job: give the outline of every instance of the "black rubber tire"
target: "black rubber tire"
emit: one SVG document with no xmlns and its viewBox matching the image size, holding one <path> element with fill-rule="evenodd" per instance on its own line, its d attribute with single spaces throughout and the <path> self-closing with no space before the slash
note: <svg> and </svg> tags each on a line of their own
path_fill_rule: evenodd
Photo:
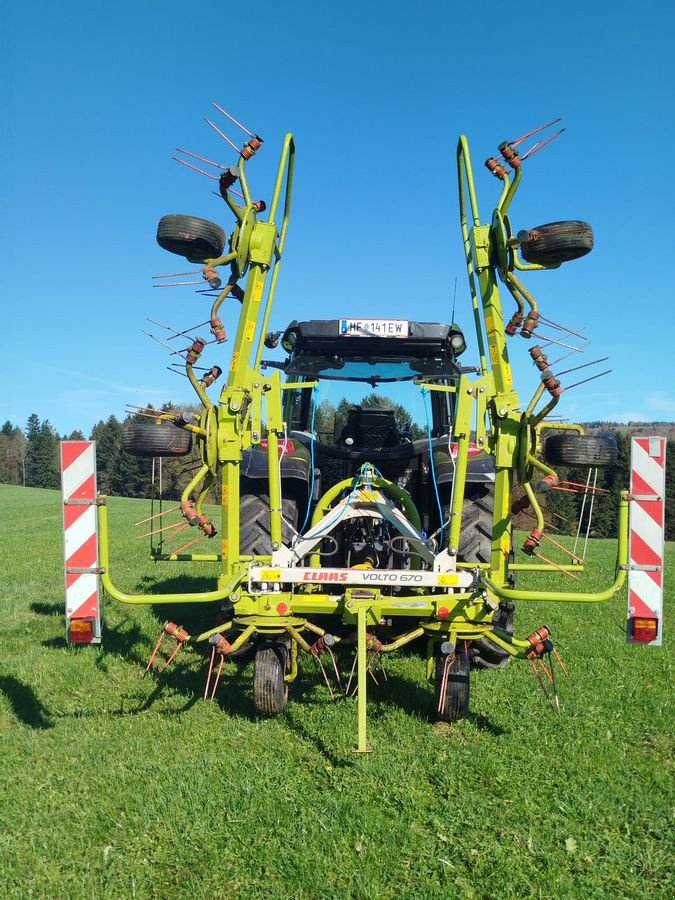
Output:
<svg viewBox="0 0 675 900">
<path fill-rule="evenodd" d="M 584 256 L 592 250 L 594 242 L 593 231 L 588 223 L 576 220 L 570 220 L 541 225 L 518 234 L 519 241 L 522 237 L 520 251 L 524 260 L 529 263 L 547 266 L 552 266 Z"/>
<path fill-rule="evenodd" d="M 192 216 L 180 214 L 170 214 L 162 217 L 159 221 L 157 231 L 157 242 L 163 249 L 181 256 L 185 257 L 192 262 L 199 263 L 222 256 L 227 239 L 226 232 L 218 225 L 207 220 Z"/>
<path fill-rule="evenodd" d="M 289 657 L 289 650 L 283 643 L 270 641 L 260 645 L 257 649 L 254 660 L 253 691 L 254 705 L 257 712 L 266 716 L 275 716 L 285 709 L 288 697 L 288 683 L 283 680 L 288 667 Z"/>
<path fill-rule="evenodd" d="M 168 457 L 183 456 L 189 454 L 192 448 L 192 437 L 191 433 L 175 426 L 170 422 L 160 424 L 129 424 L 124 426 L 122 436 L 122 446 L 125 451 L 134 455 L 144 457 Z"/>
<path fill-rule="evenodd" d="M 494 503 L 494 484 L 490 482 L 476 485 L 467 484 L 463 506 L 462 527 L 458 557 L 459 561 L 470 561 L 489 562 L 491 557 L 492 531 Z M 446 522 L 448 517 L 446 512 Z"/>
<path fill-rule="evenodd" d="M 440 721 L 452 722 L 466 717 L 469 709 L 470 693 L 470 661 L 467 651 L 463 648 L 457 650 L 449 664 L 446 693 L 442 708 L 439 708 L 445 663 L 445 657 L 439 652 L 436 657 L 435 680 L 435 709 L 437 717 Z"/>
<path fill-rule="evenodd" d="M 618 459 L 618 446 L 614 435 L 581 435 L 573 433 L 563 433 L 550 436 L 544 442 L 544 460 L 552 465 L 602 467 L 612 465 Z"/>
<path fill-rule="evenodd" d="M 467 484 L 463 510 L 462 527 L 458 557 L 459 561 L 475 561 L 489 563 L 491 558 L 493 513 L 494 507 L 494 483 L 484 483 L 475 485 Z M 505 668 L 510 660 L 510 654 L 486 639 L 482 638 L 471 642 L 471 656 L 472 664 L 481 668 Z M 492 618 L 493 624 L 512 635 L 513 631 L 513 604 L 501 605 Z"/>
<path fill-rule="evenodd" d="M 262 493 L 242 493 L 240 500 L 240 550 L 241 554 L 262 555 L 269 555 L 272 551 L 270 531 L 270 506 L 268 494 Z M 297 524 L 298 514 L 296 501 L 290 498 L 282 498 L 282 542 L 287 545 L 294 537 L 294 532 L 287 522 L 295 528 Z"/>
</svg>

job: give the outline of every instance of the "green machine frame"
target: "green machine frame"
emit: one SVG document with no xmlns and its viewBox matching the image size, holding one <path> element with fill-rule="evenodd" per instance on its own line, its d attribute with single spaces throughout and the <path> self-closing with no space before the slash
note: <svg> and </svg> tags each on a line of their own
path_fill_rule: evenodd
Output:
<svg viewBox="0 0 675 900">
<path fill-rule="evenodd" d="M 152 553 L 156 560 L 220 561 L 221 572 L 214 590 L 199 593 L 129 594 L 114 586 L 110 568 L 108 512 L 104 497 L 98 507 L 101 583 L 112 599 L 131 604 L 206 603 L 229 601 L 234 611 L 228 621 L 192 637 L 182 630 L 184 643 L 218 640 L 224 654 L 235 652 L 256 634 L 290 640 L 290 664 L 284 680 L 291 682 L 297 674 L 297 650 L 312 652 L 327 632 L 315 622 L 318 616 L 338 616 L 355 627 L 358 710 L 358 752 L 368 751 L 366 725 L 367 655 L 372 651 L 387 653 L 423 636 L 427 638 L 427 675 L 431 679 L 437 645 L 487 639 L 513 657 L 531 658 L 542 650 L 538 638 L 519 639 L 494 626 L 491 620 L 501 601 L 598 602 L 608 600 L 624 586 L 628 561 L 628 494 L 621 495 L 616 568 L 613 582 L 600 592 L 538 591 L 512 586 L 509 576 L 512 571 L 581 571 L 580 560 L 560 566 L 538 561 L 512 562 L 512 510 L 514 481 L 522 486 L 537 521 L 524 549 L 536 547 L 546 527 L 536 492 L 540 484 L 556 474 L 539 459 L 541 429 L 557 427 L 545 419 L 559 401 L 543 381 L 524 410 L 513 384 L 506 341 L 515 323 L 522 324 L 524 336 L 531 334 L 538 317 L 537 303 L 516 272 L 545 268 L 522 262 L 507 214 L 523 175 L 516 151 L 506 145 L 512 176 L 499 164 L 490 167 L 503 184 L 490 223 L 481 223 L 467 139 L 460 136 L 457 148 L 460 219 L 480 361 L 479 375 L 461 375 L 456 386 L 421 383 L 429 391 L 452 391 L 456 393 L 453 438 L 458 447 L 446 542 L 432 554 L 421 539 L 416 509 L 407 493 L 366 466 L 355 479 L 333 487 L 317 502 L 309 529 L 299 537 L 295 556 L 282 544 L 282 490 L 278 444 L 285 434 L 282 395 L 285 388 L 312 388 L 312 384 L 282 384 L 279 373 L 262 369 L 261 362 L 289 222 L 295 155 L 293 136 L 285 136 L 268 217 L 263 221 L 260 204 L 251 200 L 244 153 L 237 168 L 244 204 L 223 195 L 237 222 L 226 255 L 205 261 L 205 278 L 214 278 L 217 269 L 229 267 L 230 274 L 211 311 L 212 332 L 224 339 L 218 311 L 229 295 L 239 296 L 241 307 L 226 382 L 216 403 L 192 370 L 205 345 L 198 338 L 187 353 L 186 372 L 203 408 L 196 425 L 165 414 L 166 418 L 196 434 L 202 464 L 181 497 L 181 512 L 188 522 L 210 536 L 216 531 L 202 507 L 215 479 L 222 477 L 222 516 L 219 553 Z M 407 574 L 324 569 L 317 548 L 325 532 L 321 526 L 337 507 L 401 517 L 409 523 L 408 537 L 419 546 L 420 558 Z M 495 494 L 490 564 L 457 562 L 470 440 L 494 458 Z M 271 556 L 243 556 L 240 549 L 240 478 L 243 453 L 264 438 L 268 443 Z M 369 631 L 384 619 L 402 617 L 419 621 L 385 644 Z M 505 321 L 499 287 L 500 281 L 515 300 L 517 311 L 510 323 Z M 397 594 L 387 589 L 395 577 Z"/>
</svg>

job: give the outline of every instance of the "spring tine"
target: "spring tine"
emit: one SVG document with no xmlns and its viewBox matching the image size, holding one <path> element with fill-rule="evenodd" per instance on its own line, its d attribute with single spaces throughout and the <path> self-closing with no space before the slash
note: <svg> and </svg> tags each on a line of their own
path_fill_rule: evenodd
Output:
<svg viewBox="0 0 675 900">
<path fill-rule="evenodd" d="M 576 574 L 568 571 L 563 567 L 552 560 L 538 553 L 534 553 L 533 555 L 567 575 L 575 580 L 579 580 Z"/>
<path fill-rule="evenodd" d="M 610 358 L 606 356 L 590 362 L 556 373 L 556 377 L 558 378 L 563 375 L 594 365 L 604 361 L 606 361 Z"/>
<path fill-rule="evenodd" d="M 144 412 L 139 411 L 133 414 L 138 415 L 143 417 L 147 417 L 157 421 L 162 419 L 161 413 L 155 414 Z"/>
<path fill-rule="evenodd" d="M 452 654 L 447 654 L 444 660 L 442 676 L 441 677 L 441 687 L 439 693 L 439 700 L 437 712 L 441 714 L 444 708 L 447 691 L 447 686 L 449 663 Z"/>
<path fill-rule="evenodd" d="M 176 286 L 184 286 L 199 285 L 203 285 L 203 280 L 196 281 L 174 282 L 163 284 L 155 284 L 151 286 L 154 288 L 164 288 Z"/>
<path fill-rule="evenodd" d="M 585 341 L 587 345 L 590 341 L 583 332 L 584 332 L 587 326 L 583 326 L 578 330 L 572 329 L 547 317 L 540 313 L 540 320 L 552 327 L 580 338 Z"/>
<path fill-rule="evenodd" d="M 144 329 L 144 333 L 149 336 L 156 341 L 166 348 L 170 350 L 172 355 L 175 351 L 174 348 L 151 333 Z"/>
<path fill-rule="evenodd" d="M 183 524 L 179 522 L 174 524 L 166 526 L 150 532 L 142 534 L 137 536 L 137 540 L 148 536 L 153 536 L 160 533 L 170 530 L 174 530 L 179 527 Z"/>
<path fill-rule="evenodd" d="M 372 678 L 375 684 L 379 687 L 379 683 L 372 669 L 374 660 L 374 655 L 375 654 L 371 653 L 366 656 L 370 656 L 370 660 L 367 664 L 367 671 Z"/>
<path fill-rule="evenodd" d="M 355 650 L 354 659 L 347 684 L 345 690 L 345 694 L 349 697 L 349 693 L 352 679 L 355 671 L 357 659 L 357 653 Z"/>
<path fill-rule="evenodd" d="M 551 675 L 542 657 L 536 660 L 539 665 L 549 681 L 554 685 L 554 680 Z"/>
<path fill-rule="evenodd" d="M 536 128 L 514 140 L 508 143 L 512 146 L 517 146 L 525 140 L 530 137 L 561 121 L 561 116 L 549 122 Z"/>
<path fill-rule="evenodd" d="M 573 388 L 589 382 L 605 375 L 610 374 L 613 370 L 610 369 L 587 378 L 566 387 L 565 390 L 569 390 Z"/>
<path fill-rule="evenodd" d="M 541 687 L 547 702 L 551 703 L 548 692 L 542 679 L 537 666 L 536 665 L 536 660 L 530 660 L 533 669 Z"/>
<path fill-rule="evenodd" d="M 152 406 L 148 407 L 135 405 L 130 403 L 126 403 L 126 406 L 131 409 L 140 410 L 146 410 L 144 411 L 163 413 L 168 412 L 165 410 L 160 410 Z"/>
<path fill-rule="evenodd" d="M 550 542 L 560 549 L 563 552 L 569 555 L 575 562 L 579 563 L 583 563 L 583 559 L 579 557 L 573 552 L 568 549 L 563 545 L 548 535 L 544 533 L 542 537 Z"/>
<path fill-rule="evenodd" d="M 213 702 L 220 680 L 224 663 L 225 656 L 222 653 L 221 656 L 218 668 L 214 682 L 213 690 L 210 698 L 211 702 Z"/>
<path fill-rule="evenodd" d="M 182 148 L 177 147 L 176 150 L 189 156 L 211 165 L 222 170 L 227 170 L 228 167 L 220 163 L 216 162 L 204 157 Z"/>
<path fill-rule="evenodd" d="M 240 150 L 235 143 L 228 138 L 216 125 L 207 118 L 204 120 L 229 144 L 240 156 Z"/>
<path fill-rule="evenodd" d="M 582 352 L 582 348 L 579 348 L 564 342 L 538 333 L 533 331 L 532 336 L 542 341 L 546 345 L 554 344 L 565 348 L 575 352 Z"/>
<path fill-rule="evenodd" d="M 194 270 L 183 272 L 172 273 L 152 275 L 151 278 L 156 279 L 171 277 L 176 277 L 189 275 L 196 274 L 200 274 L 202 270 Z M 165 325 L 147 316 L 147 320 L 159 325 L 169 330 L 174 330 L 169 326 Z"/>
<path fill-rule="evenodd" d="M 167 365 L 167 370 L 175 374 L 183 377 L 188 378 L 188 375 L 185 373 L 175 369 L 168 366 Z"/>
<path fill-rule="evenodd" d="M 153 651 L 151 655 L 148 663 L 145 670 L 144 675 L 149 671 L 162 642 L 164 637 L 164 631 L 163 629 Z"/>
<path fill-rule="evenodd" d="M 553 688 L 553 694 L 556 708 L 559 709 L 560 708 L 560 704 L 555 677 L 554 665 L 553 660 L 551 653 L 549 653 L 550 678 Z M 542 663 L 543 666 L 543 660 Z"/>
<path fill-rule="evenodd" d="M 176 161 L 185 166 L 201 174 L 205 175 L 209 179 L 218 181 L 219 180 L 218 176 L 213 175 L 198 167 L 185 160 L 183 160 L 177 157 L 173 156 L 172 160 Z"/>
<path fill-rule="evenodd" d="M 342 685 L 341 678 L 338 666 L 337 667 L 337 662 L 333 653 L 330 647 L 326 647 L 327 650 L 331 658 L 333 666 L 336 676 L 337 683 L 341 691 L 342 689 Z"/>
<path fill-rule="evenodd" d="M 180 506 L 176 506 L 169 509 L 170 510 L 165 510 L 134 523 L 134 526 L 145 524 L 148 522 L 165 515 L 169 515 L 171 513 L 180 509 Z"/>
<path fill-rule="evenodd" d="M 521 161 L 529 158 L 564 132 L 565 128 L 563 127 L 554 134 L 545 140 L 538 142 L 534 145 L 521 157 Z"/>
<path fill-rule="evenodd" d="M 569 674 L 564 664 L 561 656 L 559 652 L 554 646 L 553 651 L 566 677 L 569 677 Z"/>
<path fill-rule="evenodd" d="M 531 509 L 526 509 L 521 511 L 521 514 L 525 515 L 534 520 L 538 519 L 536 515 Z M 560 527 L 554 523 L 551 523 L 545 520 L 544 521 L 544 525 L 548 528 L 552 528 L 559 532 Z"/>
<path fill-rule="evenodd" d="M 176 646 L 174 650 L 167 660 L 160 672 L 164 672 L 173 661 L 183 646 L 182 642 L 178 641 Z"/>
<path fill-rule="evenodd" d="M 241 123 L 237 120 L 230 114 L 222 108 L 216 103 L 212 101 L 212 105 L 219 111 L 223 114 L 239 127 L 247 134 L 251 137 L 257 136 L 250 131 Z"/>
<path fill-rule="evenodd" d="M 188 523 L 184 523 L 180 529 L 176 531 L 171 535 L 170 534 L 169 539 L 171 539 L 176 536 L 183 530 L 190 527 Z M 171 551 L 174 552 L 176 551 Z"/>
<path fill-rule="evenodd" d="M 148 321 L 149 321 L 159 325 L 164 328 L 173 332 L 173 336 L 168 339 L 170 340 L 179 337 L 188 335 L 192 331 L 205 325 L 210 324 L 210 319 L 196 325 L 188 328 L 182 331 L 178 331 L 170 326 L 166 325 L 148 317 Z"/>
<path fill-rule="evenodd" d="M 196 172 L 199 172 L 200 175 L 205 175 L 213 181 L 218 181 L 218 175 L 213 175 L 209 172 L 206 172 L 198 166 L 194 166 L 185 159 L 181 159 L 177 156 L 173 156 L 170 158 L 176 161 L 174 162 L 179 162 L 182 166 L 186 166 L 190 169 L 192 169 Z"/>
<path fill-rule="evenodd" d="M 552 368 L 571 356 L 576 352 L 584 352 L 585 347 L 588 346 L 589 342 L 581 348 L 576 348 L 565 354 L 564 354 L 556 360 L 549 363 L 549 368 Z"/>
<path fill-rule="evenodd" d="M 585 493 L 610 493 L 610 489 L 605 489 L 598 487 L 595 485 L 591 486 L 587 484 L 572 481 L 562 480 L 561 484 L 577 486 L 583 488 Z"/>
<path fill-rule="evenodd" d="M 195 539 L 172 551 L 173 554 L 177 554 L 180 553 L 189 547 L 204 539 L 207 536 L 204 534 Z"/>
<path fill-rule="evenodd" d="M 205 688 L 204 695 L 203 699 L 207 699 L 212 671 L 215 658 L 215 647 L 212 647 L 211 656 L 208 670 L 207 675 Z"/>
<path fill-rule="evenodd" d="M 335 699 L 333 691 L 331 687 L 327 673 L 321 661 L 318 656 L 312 654 L 321 672 L 322 676 L 331 696 L 331 699 Z"/>
<path fill-rule="evenodd" d="M 227 192 L 233 194 L 241 199 L 245 200 L 244 195 L 238 191 L 237 191 L 230 187 L 231 188 L 227 188 Z M 219 192 L 213 191 L 212 192 L 213 195 L 221 199 L 224 199 L 222 195 Z"/>
</svg>

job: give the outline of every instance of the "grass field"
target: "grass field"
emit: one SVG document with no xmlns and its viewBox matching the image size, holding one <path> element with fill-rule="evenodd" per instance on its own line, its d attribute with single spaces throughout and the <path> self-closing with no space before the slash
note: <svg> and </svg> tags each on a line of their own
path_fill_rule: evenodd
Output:
<svg viewBox="0 0 675 900">
<path fill-rule="evenodd" d="M 259 720 L 252 711 L 250 668 L 229 664 L 215 704 L 200 701 L 205 672 L 204 656 L 185 651 L 162 683 L 141 674 L 167 612 L 107 603 L 103 648 L 67 646 L 64 641 L 61 512 L 59 493 L 0 485 L 0 545 L 2 581 L 0 683 L 0 897 L 222 898 L 675 897 L 673 822 L 672 643 L 658 649 L 625 644 L 623 595 L 611 605 L 520 604 L 517 621 L 519 636 L 544 622 L 550 625 L 572 677 L 560 683 L 562 710 L 548 707 L 528 663 L 515 662 L 505 671 L 474 672 L 470 717 L 449 727 L 432 724 L 432 689 L 425 683 L 421 654 L 410 650 L 387 659 L 388 682 L 369 696 L 369 736 L 376 752 L 362 757 L 350 753 L 356 737 L 356 701 L 332 701 L 309 659 L 305 659 L 286 711 L 275 720 Z M 133 538 L 131 523 L 147 512 L 144 501 L 111 499 L 114 579 L 122 588 L 147 590 L 188 572 L 199 586 L 214 573 L 209 563 L 197 570 L 147 562 L 147 546 Z M 597 582 L 606 581 L 613 565 L 610 542 L 595 541 L 592 548 Z M 666 625 L 673 594 L 671 586 L 666 599 Z"/>
</svg>

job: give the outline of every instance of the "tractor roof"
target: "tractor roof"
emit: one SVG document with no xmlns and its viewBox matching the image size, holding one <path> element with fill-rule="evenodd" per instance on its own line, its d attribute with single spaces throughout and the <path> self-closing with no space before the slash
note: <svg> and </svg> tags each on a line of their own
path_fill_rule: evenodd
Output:
<svg viewBox="0 0 675 900">
<path fill-rule="evenodd" d="M 294 332 L 293 354 L 322 354 L 337 353 L 341 356 L 351 356 L 374 355 L 379 357 L 391 355 L 398 356 L 459 355 L 464 348 L 464 338 L 458 326 L 439 323 L 392 319 L 367 319 L 345 318 L 325 320 L 312 320 L 293 323 L 285 333 Z"/>
</svg>

